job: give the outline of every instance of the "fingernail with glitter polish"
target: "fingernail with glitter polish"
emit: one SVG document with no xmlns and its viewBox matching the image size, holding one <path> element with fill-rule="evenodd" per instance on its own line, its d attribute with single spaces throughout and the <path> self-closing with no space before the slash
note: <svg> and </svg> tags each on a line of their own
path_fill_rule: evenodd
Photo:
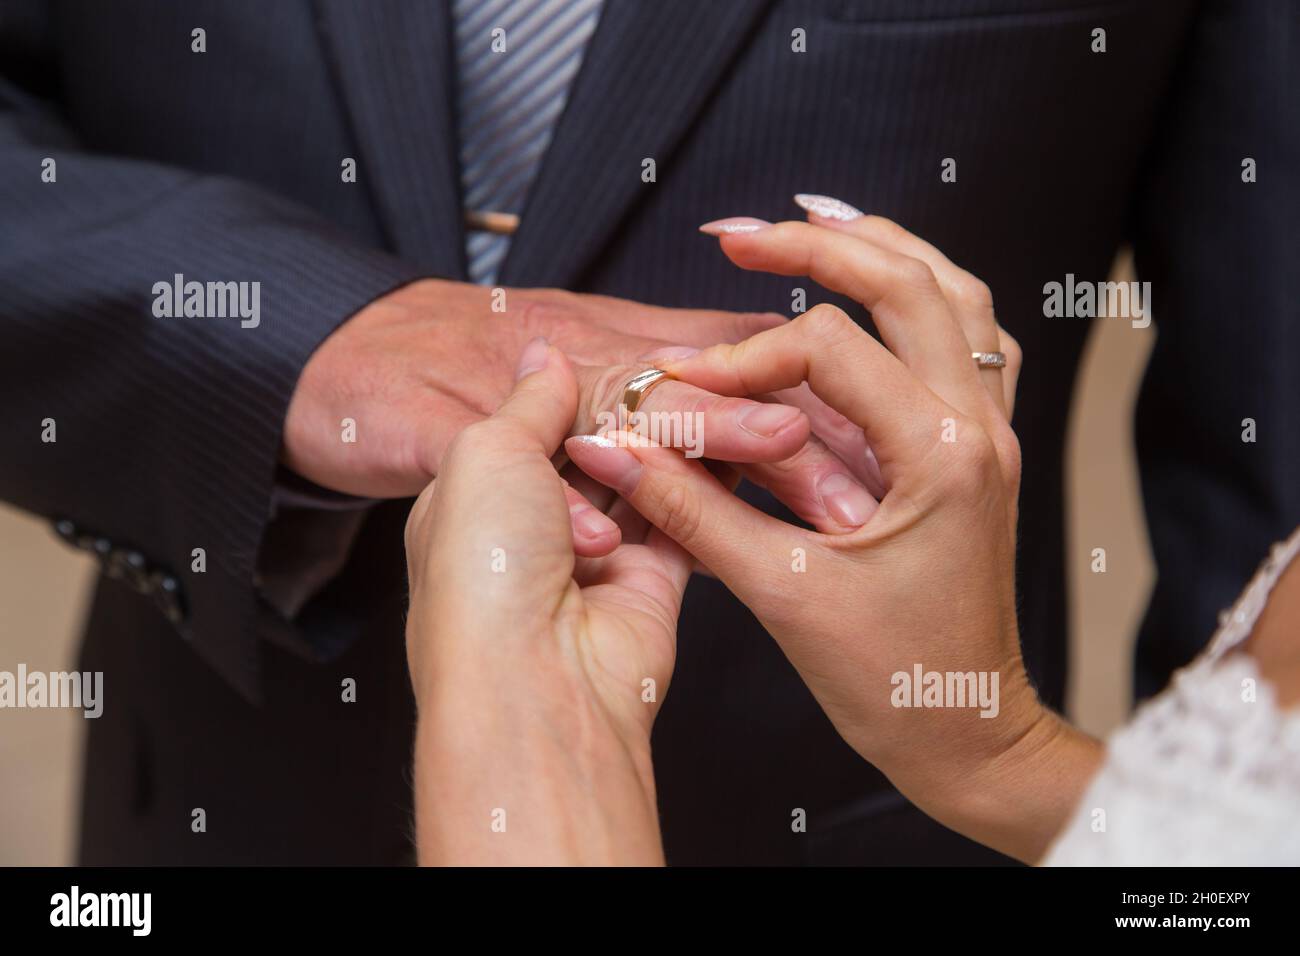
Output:
<svg viewBox="0 0 1300 956">
<path fill-rule="evenodd" d="M 772 224 L 763 220 L 750 217 L 730 217 L 709 222 L 700 226 L 698 231 L 711 236 L 721 236 L 753 233 L 768 227 Z"/>
<path fill-rule="evenodd" d="M 840 221 L 850 221 L 861 217 L 865 214 L 860 210 L 838 199 L 824 195 L 799 193 L 794 196 L 794 202 L 805 211 L 822 218 Z"/>
<path fill-rule="evenodd" d="M 638 458 L 631 452 L 605 436 L 596 435 L 570 437 L 564 444 L 571 460 L 583 471 L 596 480 L 625 496 L 635 490 L 640 478 L 642 467 Z"/>
</svg>

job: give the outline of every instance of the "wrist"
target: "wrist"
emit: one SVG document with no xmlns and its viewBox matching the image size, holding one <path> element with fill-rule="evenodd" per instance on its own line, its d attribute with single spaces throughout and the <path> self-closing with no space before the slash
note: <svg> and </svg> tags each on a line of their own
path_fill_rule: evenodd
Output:
<svg viewBox="0 0 1300 956">
<path fill-rule="evenodd" d="M 649 735 L 617 731 L 597 700 L 559 675 L 538 672 L 516 660 L 510 669 L 439 663 L 420 691 L 416 757 L 417 825 L 421 862 L 456 864 L 662 865 Z"/>
<path fill-rule="evenodd" d="M 930 791 L 936 796 L 918 805 L 935 819 L 954 830 L 1021 861 L 1032 864 L 1041 858 L 1055 836 L 1059 833 L 1099 765 L 1103 751 L 1099 742 L 1070 725 L 1064 718 L 1042 705 L 1036 695 L 1022 702 L 1018 721 L 1000 749 L 986 755 L 973 767 L 968 767 L 962 778 Z"/>
</svg>

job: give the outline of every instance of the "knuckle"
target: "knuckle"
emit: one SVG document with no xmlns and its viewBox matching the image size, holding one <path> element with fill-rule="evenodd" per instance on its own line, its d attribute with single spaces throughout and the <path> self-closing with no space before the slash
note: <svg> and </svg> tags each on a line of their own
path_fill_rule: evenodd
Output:
<svg viewBox="0 0 1300 956">
<path fill-rule="evenodd" d="M 905 236 L 909 235 L 905 229 L 896 222 L 886 217 L 871 213 L 860 220 L 862 229 L 873 237 L 888 243 L 895 242 Z"/>
<path fill-rule="evenodd" d="M 622 400 L 624 391 L 629 381 L 640 371 L 631 365 L 612 365 L 604 367 L 597 372 L 591 382 L 588 392 L 588 408 L 579 410 L 579 419 L 589 418 L 594 422 L 597 415 L 603 412 L 616 410 Z"/>
<path fill-rule="evenodd" d="M 905 285 L 919 291 L 930 291 L 937 288 L 937 281 L 934 273 L 930 266 L 922 260 L 908 256 L 904 256 L 899 259 L 896 268 L 896 272 L 900 281 Z"/>
<path fill-rule="evenodd" d="M 822 303 L 802 315 L 794 322 L 803 336 L 817 342 L 832 343 L 839 341 L 848 333 L 850 325 L 856 330 L 856 326 L 846 313 L 830 304 Z"/>
<path fill-rule="evenodd" d="M 450 468 L 465 468 L 489 455 L 496 442 L 494 435 L 498 428 L 498 419 L 487 418 L 464 427 L 450 442 L 443 458 L 442 468 L 443 474 Z"/>
<path fill-rule="evenodd" d="M 729 411 L 747 407 L 750 403 L 745 399 L 721 396 L 683 383 L 666 382 L 645 399 L 642 408 L 665 413 L 680 413 L 684 415 L 707 414 L 724 414 Z"/>
<path fill-rule="evenodd" d="M 1009 487 L 1018 489 L 1022 472 L 1022 455 L 1019 441 L 1014 431 L 1008 426 L 1003 426 L 996 429 L 992 437 L 994 447 L 1004 480 Z"/>
<path fill-rule="evenodd" d="M 551 332 L 572 322 L 580 312 L 582 303 L 579 295 L 565 290 L 529 289 L 525 290 L 513 290 L 508 294 L 516 301 L 518 310 L 516 321 L 527 337 L 531 337 Z M 507 309 L 511 312 L 511 298 L 507 298 Z"/>
<path fill-rule="evenodd" d="M 1019 443 L 1010 428 L 991 427 L 988 431 L 973 421 L 965 420 L 957 443 L 947 446 L 951 453 L 940 472 L 937 468 L 932 493 L 934 501 L 949 501 L 967 506 L 999 500 L 1011 502 L 1013 508 L 1019 494 L 1020 468 Z"/>
<path fill-rule="evenodd" d="M 688 542 L 694 540 L 700 528 L 701 518 L 699 504 L 682 483 L 670 481 L 656 494 L 655 512 L 659 517 L 658 524 L 668 536 L 679 542 Z"/>
<path fill-rule="evenodd" d="M 954 292 L 960 304 L 973 311 L 988 312 L 993 311 L 993 298 L 991 290 L 987 283 L 972 274 L 963 272 L 955 281 Z"/>
<path fill-rule="evenodd" d="M 547 325 L 547 317 L 548 305 L 528 292 L 524 297 L 515 320 L 524 338 L 531 338 L 539 334 L 541 329 Z"/>
<path fill-rule="evenodd" d="M 956 417 L 957 440 L 942 446 L 948 453 L 948 466 L 943 471 L 942 487 L 949 493 L 962 494 L 987 485 L 991 476 L 998 474 L 998 455 L 993 441 L 984 429 L 971 419 Z"/>
<path fill-rule="evenodd" d="M 997 448 L 993 440 L 985 430 L 972 422 L 968 426 L 966 430 L 966 439 L 962 444 L 967 463 L 972 470 L 979 472 L 987 471 L 990 467 L 998 463 L 998 455 Z"/>
</svg>

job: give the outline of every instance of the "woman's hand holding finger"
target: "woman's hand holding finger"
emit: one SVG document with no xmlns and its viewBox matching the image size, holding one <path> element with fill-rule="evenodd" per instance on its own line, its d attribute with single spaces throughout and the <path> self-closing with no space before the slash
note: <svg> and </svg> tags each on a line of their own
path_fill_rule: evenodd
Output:
<svg viewBox="0 0 1300 956">
<path fill-rule="evenodd" d="M 575 440 L 567 444 L 574 463 L 618 491 L 643 515 L 691 551 L 750 606 L 781 645 L 846 740 L 891 777 L 904 793 L 938 818 L 1008 852 L 1032 859 L 1050 835 L 1051 814 L 1077 782 L 1066 773 L 1050 775 L 1021 811 L 1044 822 L 1027 828 L 996 816 L 985 803 L 1002 768 L 1047 759 L 1064 726 L 1041 707 L 1027 677 L 1019 652 L 1013 579 L 1015 511 L 1020 454 L 1005 417 L 1006 393 L 980 378 L 962 323 L 940 290 L 933 269 L 900 264 L 900 253 L 814 225 L 789 223 L 725 238 L 728 254 L 744 265 L 790 274 L 809 273 L 827 286 L 856 294 L 886 326 L 887 350 L 834 307 L 824 306 L 736 345 L 717 346 L 666 366 L 673 376 L 719 395 L 746 395 L 792 388 L 805 381 L 818 399 L 861 430 L 878 463 L 885 494 L 863 527 L 849 534 L 826 535 L 786 525 L 736 499 L 701 469 L 666 449 Z"/>
</svg>

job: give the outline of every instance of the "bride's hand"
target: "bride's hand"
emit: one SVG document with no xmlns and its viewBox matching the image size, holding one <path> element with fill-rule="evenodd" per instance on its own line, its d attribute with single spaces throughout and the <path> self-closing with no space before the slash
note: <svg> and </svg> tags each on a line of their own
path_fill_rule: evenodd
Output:
<svg viewBox="0 0 1300 956">
<path fill-rule="evenodd" d="M 539 338 L 525 349 L 515 390 L 496 414 L 464 429 L 449 447 L 440 474 L 413 506 L 406 533 L 411 598 L 407 629 L 408 658 L 419 710 L 415 770 L 417 837 L 421 863 L 662 863 L 649 744 L 651 726 L 672 674 L 677 613 L 693 561 L 681 548 L 653 527 L 636 542 L 625 531 L 622 544 L 604 558 L 575 558 L 570 524 L 590 524 L 595 538 L 618 535 L 617 527 L 562 481 L 550 462 L 574 418 L 578 391 L 573 371 L 563 354 Z"/>
<path fill-rule="evenodd" d="M 885 346 L 829 304 L 739 344 L 718 346 L 666 366 L 672 376 L 719 394 L 755 395 L 807 385 L 841 420 L 835 430 L 840 456 L 871 455 L 884 494 L 863 527 L 842 535 L 799 529 L 758 511 L 731 494 L 703 469 L 666 449 L 638 446 L 634 438 L 615 435 L 633 447 L 614 447 L 595 439 L 571 439 L 567 446 L 574 463 L 618 491 L 634 508 L 699 558 L 749 606 L 781 645 L 843 737 L 925 811 L 956 829 L 1024 859 L 1037 858 L 1092 768 L 1060 769 L 1066 727 L 1041 705 L 1027 677 L 1019 649 L 1013 576 L 1020 449 L 1008 423 L 1019 356 L 1012 340 L 998 328 L 984 286 L 899 227 L 873 219 L 836 228 L 791 221 L 723 238 L 726 254 L 743 267 L 811 278 L 861 301 L 871 312 Z M 1001 373 L 979 370 L 971 354 L 976 351 L 1006 351 L 1011 367 Z M 1003 806 L 1011 779 L 1021 784 L 1030 765 L 1062 771 L 1035 775 L 1014 807 Z M 960 702 L 948 674 L 972 675 Z M 936 698 L 925 674 L 943 674 Z"/>
</svg>

